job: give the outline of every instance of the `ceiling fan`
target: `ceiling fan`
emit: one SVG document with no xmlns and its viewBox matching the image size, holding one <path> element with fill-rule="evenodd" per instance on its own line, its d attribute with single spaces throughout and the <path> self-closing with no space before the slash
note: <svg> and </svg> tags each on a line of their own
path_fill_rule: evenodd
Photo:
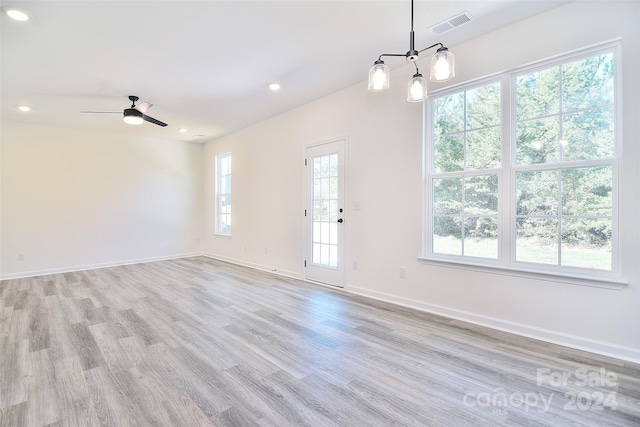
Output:
<svg viewBox="0 0 640 427">
<path fill-rule="evenodd" d="M 146 121 L 166 128 L 167 124 L 149 116 L 144 114 L 153 104 L 143 101 L 136 105 L 136 103 L 140 98 L 136 96 L 129 96 L 128 98 L 132 103 L 131 107 L 125 109 L 122 113 L 118 111 L 80 111 L 80 113 L 103 114 L 123 114 L 124 123 L 138 125 Z"/>
</svg>

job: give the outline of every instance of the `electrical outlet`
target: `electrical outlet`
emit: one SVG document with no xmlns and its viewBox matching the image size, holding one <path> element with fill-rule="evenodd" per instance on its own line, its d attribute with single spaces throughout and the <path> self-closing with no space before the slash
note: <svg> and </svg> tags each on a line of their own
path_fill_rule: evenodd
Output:
<svg viewBox="0 0 640 427">
<path fill-rule="evenodd" d="M 359 265 L 357 260 L 354 260 L 353 263 L 353 270 L 357 270 L 359 269 Z"/>
<path fill-rule="evenodd" d="M 268 255 L 268 248 L 265 247 L 264 250 L 264 254 L 267 255 Z"/>
<path fill-rule="evenodd" d="M 19 253 L 17 256 L 17 260 L 20 261 L 24 261 L 24 253 Z"/>
<path fill-rule="evenodd" d="M 406 268 L 403 266 L 402 265 L 399 269 L 399 277 L 403 279 L 407 278 L 406 277 Z"/>
</svg>

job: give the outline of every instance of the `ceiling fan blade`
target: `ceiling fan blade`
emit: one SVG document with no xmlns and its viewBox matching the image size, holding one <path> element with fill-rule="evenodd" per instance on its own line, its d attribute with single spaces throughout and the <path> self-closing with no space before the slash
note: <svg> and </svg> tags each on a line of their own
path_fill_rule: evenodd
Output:
<svg viewBox="0 0 640 427">
<path fill-rule="evenodd" d="M 150 108 L 154 105 L 148 102 L 144 101 L 142 102 L 141 102 L 134 107 L 137 110 L 143 113 L 144 113 Z"/>
<path fill-rule="evenodd" d="M 143 115 L 143 119 L 148 122 L 164 127 L 168 126 L 167 125 L 167 124 L 149 116 L 145 115 Z"/>
<path fill-rule="evenodd" d="M 122 111 L 84 111 L 80 111 L 80 113 L 87 114 L 122 114 Z"/>
</svg>

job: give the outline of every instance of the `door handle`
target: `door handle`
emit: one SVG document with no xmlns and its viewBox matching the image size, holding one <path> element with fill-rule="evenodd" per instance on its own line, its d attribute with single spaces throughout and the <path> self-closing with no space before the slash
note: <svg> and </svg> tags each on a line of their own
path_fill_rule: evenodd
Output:
<svg viewBox="0 0 640 427">
<path fill-rule="evenodd" d="M 345 221 L 341 218 L 337 220 L 338 223 L 342 223 Z"/>
</svg>

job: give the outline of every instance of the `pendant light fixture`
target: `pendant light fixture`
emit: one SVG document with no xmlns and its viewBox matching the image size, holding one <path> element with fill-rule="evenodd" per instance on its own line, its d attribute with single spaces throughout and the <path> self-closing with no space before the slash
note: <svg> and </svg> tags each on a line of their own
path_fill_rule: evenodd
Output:
<svg viewBox="0 0 640 427">
<path fill-rule="evenodd" d="M 411 19 L 410 46 L 408 51 L 403 54 L 381 54 L 369 71 L 368 82 L 368 90 L 375 92 L 383 91 L 389 88 L 390 74 L 390 70 L 381 58 L 387 56 L 405 57 L 407 61 L 413 62 L 416 68 L 416 72 L 408 83 L 407 100 L 410 102 L 423 102 L 427 97 L 427 85 L 415 62 L 419 59 L 419 53 L 439 46 L 431 62 L 430 80 L 436 82 L 441 82 L 449 80 L 455 76 L 455 62 L 454 55 L 440 42 L 420 50 L 416 50 L 415 47 L 413 0 L 411 0 Z"/>
</svg>

